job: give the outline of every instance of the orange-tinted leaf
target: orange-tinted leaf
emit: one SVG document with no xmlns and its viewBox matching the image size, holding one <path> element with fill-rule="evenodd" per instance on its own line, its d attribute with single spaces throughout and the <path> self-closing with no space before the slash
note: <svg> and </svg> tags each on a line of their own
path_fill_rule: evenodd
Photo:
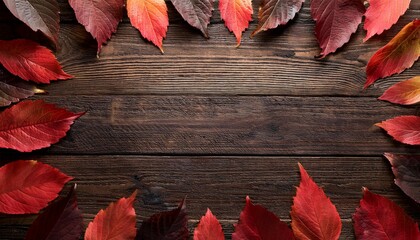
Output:
<svg viewBox="0 0 420 240">
<path fill-rule="evenodd" d="M 12 14 L 31 28 L 35 32 L 39 30 L 44 33 L 47 37 L 53 41 L 56 47 L 58 43 L 59 21 L 59 8 L 58 4 L 56 0 L 3 0 L 3 1 Z"/>
<path fill-rule="evenodd" d="M 392 166 L 392 170 L 395 176 L 395 184 L 401 188 L 406 194 L 418 203 L 420 203 L 420 155 L 408 156 L 410 155 L 398 155 L 390 153 L 384 153 L 385 157 L 388 159 Z"/>
<path fill-rule="evenodd" d="M 123 15 L 124 0 L 103 0 L 97 1 L 75 0 L 69 0 L 69 3 L 74 10 L 77 18 L 78 22 L 82 24 L 91 35 L 96 39 L 98 44 L 98 48 L 97 52 L 99 53 L 103 45 L 107 40 L 111 38 L 112 33 L 116 32 L 119 23 L 122 19 Z"/>
<path fill-rule="evenodd" d="M 414 104 L 420 102 L 420 76 L 418 76 L 411 79 L 404 81 L 401 82 L 394 85 L 387 90 L 386 89 L 385 93 L 378 99 L 387 101 L 398 104 L 407 105 Z"/>
<path fill-rule="evenodd" d="M 5 70 L 0 67 L 0 107 L 8 106 L 12 103 L 18 102 L 22 99 L 32 96 L 37 93 L 44 93 L 44 91 L 38 88 L 31 83 L 26 82 L 10 74 Z"/>
<path fill-rule="evenodd" d="M 219 222 L 209 209 L 207 209 L 206 215 L 201 218 L 200 222 L 194 231 L 194 240 L 223 240 L 225 239 L 223 231 L 221 226 Z"/>
<path fill-rule="evenodd" d="M 169 239 L 183 240 L 187 240 L 189 237 L 189 232 L 187 226 L 188 221 L 186 211 L 185 198 L 176 209 L 170 211 L 164 212 L 159 213 L 151 216 L 148 220 L 144 221 L 142 225 L 137 234 L 136 239 L 141 240 Z"/>
<path fill-rule="evenodd" d="M 420 55 L 420 20 L 415 20 L 408 24 L 386 45 L 380 49 L 373 55 L 368 64 L 366 70 L 367 76 L 367 80 L 364 87 L 366 88 L 372 84 L 378 79 L 390 76 L 394 74 L 400 73 L 406 69 L 411 67 Z"/>
<path fill-rule="evenodd" d="M 136 217 L 135 210 L 133 206 L 136 197 L 137 191 L 136 191 L 128 198 L 121 198 L 116 202 L 112 203 L 104 210 L 101 209 L 95 217 L 93 221 L 89 223 L 88 227 L 85 234 L 85 240 L 112 240 L 116 239 L 127 240 L 134 239 L 136 235 Z"/>
<path fill-rule="evenodd" d="M 142 36 L 146 39 L 150 41 L 158 47 L 163 54 L 162 41 L 166 36 L 167 28 L 169 23 L 166 4 L 164 0 L 127 0 L 127 11 L 132 25 L 139 30 Z"/>
<path fill-rule="evenodd" d="M 251 35 L 251 37 L 257 34 L 262 31 L 265 31 L 269 29 L 273 29 L 280 25 L 284 25 L 288 23 L 292 19 L 295 17 L 296 13 L 300 11 L 302 4 L 305 0 L 263 0 L 260 6 L 258 16 L 258 24 L 257 28 Z"/>
<path fill-rule="evenodd" d="M 14 149 L 23 152 L 28 152 L 47 147 L 57 142 L 66 135 L 66 133 L 75 120 L 80 117 L 84 113 L 73 113 L 64 109 L 58 108 L 52 104 L 48 104 L 41 100 L 35 101 L 23 101 L 0 113 L 0 148 L 5 148 Z"/>
<path fill-rule="evenodd" d="M 6 41 L 0 40 L 0 63 L 11 73 L 25 80 L 31 80 L 38 83 L 50 83 L 50 81 L 59 79 L 63 80 L 71 78 L 73 77 L 64 72 L 57 60 L 50 50 L 30 40 L 22 39 Z"/>
<path fill-rule="evenodd" d="M 214 0 L 171 0 L 171 1 L 179 13 L 180 13 L 184 20 L 188 22 L 192 26 L 198 29 L 202 32 L 204 36 L 208 38 L 208 31 L 207 27 L 210 22 L 210 19 L 212 15 Z"/>
<path fill-rule="evenodd" d="M 75 185 L 66 197 L 61 199 L 58 201 L 53 203 L 42 212 L 32 224 L 27 233 L 25 240 L 52 240 L 56 239 L 65 240 L 79 240 L 83 229 L 83 218 L 79 209 L 78 209 L 75 191 Z"/>
<path fill-rule="evenodd" d="M 296 194 L 293 200 L 293 204 L 291 214 L 292 221 L 291 225 L 296 238 L 297 239 L 326 240 L 331 240 L 338 239 L 340 235 L 342 226 L 341 220 L 336 208 L 325 194 L 323 190 L 319 187 L 316 184 L 307 173 L 303 166 L 299 164 L 301 175 L 301 181 Z"/>
<path fill-rule="evenodd" d="M 5 165 L 0 168 L 0 212 L 8 214 L 22 214 L 37 213 L 42 209 L 47 206 L 48 203 L 58 197 L 58 194 L 66 183 L 72 179 L 72 178 L 62 173 L 57 169 L 45 164 L 35 161 L 16 161 Z"/>
<path fill-rule="evenodd" d="M 420 239 L 420 235 L 418 225 L 409 216 L 405 214 L 402 208 L 386 198 L 370 192 L 367 188 L 363 188 L 363 198 L 360 202 L 360 207 L 356 209 L 356 212 L 353 216 L 355 234 L 358 240 L 388 239 L 397 240 L 415 240 Z"/>
<path fill-rule="evenodd" d="M 364 29 L 368 31 L 364 41 L 366 41 L 370 38 L 376 34 L 380 35 L 383 31 L 391 28 L 391 26 L 397 22 L 400 16 L 404 14 L 408 8 L 411 0 L 369 0 L 369 6 L 365 14 Z"/>
<path fill-rule="evenodd" d="M 311 0 L 311 13 L 312 17 L 316 22 L 316 26 L 315 31 L 318 42 L 322 50 L 320 54 L 323 57 L 334 52 L 350 40 L 351 35 L 357 30 L 359 24 L 361 23 L 365 8 L 361 0 Z"/>
<path fill-rule="evenodd" d="M 283 222 L 274 214 L 261 206 L 252 204 L 252 203 L 249 197 L 246 197 L 246 204 L 243 210 L 240 215 L 239 223 L 235 225 L 235 231 L 232 235 L 232 240 L 290 240 L 294 239 L 293 233 L 289 227 Z"/>
<path fill-rule="evenodd" d="M 420 145 L 420 117 L 414 116 L 400 116 L 395 118 L 384 121 L 375 125 L 382 128 L 390 135 L 396 140 L 403 143 L 413 145 Z"/>
<path fill-rule="evenodd" d="M 249 25 L 249 23 L 252 19 L 253 8 L 252 7 L 252 0 L 219 0 L 219 7 L 222 20 L 224 20 L 227 27 L 231 32 L 233 32 L 237 40 L 237 46 L 239 46 L 241 41 L 242 33 Z"/>
</svg>

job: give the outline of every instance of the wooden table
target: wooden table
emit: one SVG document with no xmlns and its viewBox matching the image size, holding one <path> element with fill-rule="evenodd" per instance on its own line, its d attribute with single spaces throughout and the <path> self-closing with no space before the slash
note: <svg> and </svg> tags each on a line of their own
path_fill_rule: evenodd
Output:
<svg viewBox="0 0 420 240">
<path fill-rule="evenodd" d="M 342 239 L 354 239 L 351 217 L 360 200 L 362 186 L 392 199 L 406 210 L 415 220 L 420 221 L 419 208 L 394 185 L 390 165 L 382 156 L 383 152 L 406 153 L 419 153 L 420 149 L 397 143 L 373 124 L 399 115 L 420 113 L 420 106 L 402 107 L 375 99 L 387 88 L 397 82 L 420 74 L 419 62 L 402 74 L 382 80 L 366 91 L 362 91 L 367 62 L 374 52 L 384 45 L 406 24 L 420 15 L 420 0 L 413 0 L 410 9 L 392 29 L 366 43 L 361 43 L 365 33 L 360 27 L 349 43 L 335 54 L 321 60 L 313 58 L 320 52 L 314 33 L 314 25 L 307 2 L 297 18 L 285 27 L 264 33 L 250 40 L 249 35 L 256 26 L 255 19 L 245 34 L 241 46 L 236 49 L 234 36 L 229 33 L 216 10 L 209 28 L 211 38 L 207 40 L 180 18 L 168 1 L 170 25 L 164 45 L 165 54 L 142 39 L 126 18 L 120 25 L 117 33 L 96 58 L 96 43 L 75 20 L 73 12 L 65 0 L 60 0 L 62 22 L 58 57 L 67 72 L 76 76 L 73 80 L 57 82 L 45 87 L 49 94 L 35 97 L 75 111 L 87 111 L 86 115 L 76 122 L 66 138 L 49 149 L 24 155 L 4 150 L 1 155 L 2 164 L 14 159 L 35 159 L 50 164 L 75 178 L 78 188 L 79 203 L 87 225 L 99 210 L 120 197 L 127 196 L 136 188 L 141 192 L 135 205 L 139 223 L 155 212 L 174 208 L 184 196 L 188 196 L 187 205 L 191 232 L 208 206 L 219 219 L 229 237 L 247 196 L 277 214 L 282 220 L 290 221 L 289 213 L 296 187 L 299 183 L 298 162 L 302 163 L 309 173 L 336 205 L 343 220 Z M 0 239 L 22 239 L 35 216 L 1 216 L 0 221 Z M 255 1 L 254 12 L 259 10 Z"/>
</svg>

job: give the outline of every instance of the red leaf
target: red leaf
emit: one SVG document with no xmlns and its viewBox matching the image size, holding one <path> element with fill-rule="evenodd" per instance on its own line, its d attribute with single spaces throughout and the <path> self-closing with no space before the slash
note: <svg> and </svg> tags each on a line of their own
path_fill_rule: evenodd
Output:
<svg viewBox="0 0 420 240">
<path fill-rule="evenodd" d="M 258 16 L 258 24 L 257 29 L 251 34 L 251 38 L 257 34 L 262 31 L 267 31 L 265 30 L 273 29 L 280 25 L 284 25 L 288 23 L 292 19 L 295 17 L 296 13 L 300 11 L 302 4 L 305 0 L 263 0 L 260 5 Z"/>
<path fill-rule="evenodd" d="M 405 214 L 402 208 L 386 198 L 370 192 L 367 188 L 363 188 L 363 198 L 360 202 L 360 207 L 356 209 L 356 213 L 353 215 L 354 227 L 357 240 L 388 239 L 397 240 L 420 239 L 420 235 L 418 225 L 409 216 Z"/>
<path fill-rule="evenodd" d="M 207 27 L 210 22 L 210 19 L 212 15 L 214 0 L 171 0 L 171 1 L 184 20 L 188 22 L 192 26 L 200 30 L 207 39 L 208 37 L 208 31 Z"/>
<path fill-rule="evenodd" d="M 414 104 L 420 102 L 420 76 L 418 76 L 405 81 L 403 81 L 394 85 L 387 90 L 386 89 L 385 93 L 378 99 L 388 101 L 393 103 L 405 105 L 409 105 Z"/>
<path fill-rule="evenodd" d="M 132 25 L 139 30 L 142 36 L 146 39 L 150 41 L 158 47 L 163 54 L 162 41 L 166 36 L 167 28 L 169 23 L 166 4 L 164 0 L 127 0 L 127 11 Z"/>
<path fill-rule="evenodd" d="M 5 165 L 0 168 L 0 203 L 0 212 L 8 214 L 22 214 L 37 213 L 42 209 L 47 206 L 48 203 L 56 198 L 66 182 L 71 180 L 72 178 L 62 173 L 57 169 L 45 164 L 35 161 L 16 161 Z"/>
<path fill-rule="evenodd" d="M 111 38 L 112 33 L 116 32 L 119 23 L 122 19 L 123 15 L 124 0 L 103 0 L 97 1 L 75 0 L 69 0 L 69 3 L 74 10 L 76 15 L 78 22 L 82 24 L 91 35 L 96 39 L 98 44 L 98 48 L 97 53 L 101 51 L 102 46 L 107 40 Z"/>
<path fill-rule="evenodd" d="M 24 98 L 30 97 L 37 93 L 45 93 L 45 91 L 38 88 L 32 84 L 24 81 L 8 73 L 7 71 L 0 68 L 0 107 L 3 107 L 19 101 Z"/>
<path fill-rule="evenodd" d="M 25 80 L 31 80 L 38 83 L 50 83 L 50 80 L 56 80 L 58 79 L 63 80 L 71 78 L 73 77 L 64 72 L 55 57 L 50 50 L 30 40 L 20 39 L 7 41 L 0 40 L 0 63 L 10 72 L 15 75 L 16 75 Z"/>
<path fill-rule="evenodd" d="M 405 155 L 398 155 L 390 153 L 384 153 L 385 157 L 388 159 L 392 166 L 392 170 L 395 176 L 395 184 L 401 188 L 406 194 L 418 203 L 420 203 L 420 155 L 413 156 Z"/>
<path fill-rule="evenodd" d="M 373 55 L 366 68 L 367 78 L 364 88 L 366 88 L 372 84 L 378 79 L 390 76 L 402 72 L 406 69 L 411 67 L 420 55 L 420 20 L 415 20 L 408 24 L 386 45 L 380 49 Z"/>
<path fill-rule="evenodd" d="M 275 239 L 282 240 L 294 239 L 293 233 L 289 227 L 283 222 L 274 214 L 261 206 L 252 204 L 250 199 L 247 195 L 246 200 L 246 204 L 243 210 L 240 215 L 239 223 L 235 227 L 235 231 L 232 235 L 232 240 L 277 240 Z"/>
<path fill-rule="evenodd" d="M 366 41 L 370 38 L 376 34 L 380 35 L 383 31 L 391 28 L 391 26 L 397 22 L 400 16 L 404 14 L 408 8 L 411 0 L 369 0 L 369 6 L 365 14 L 364 29 L 368 31 L 364 41 Z"/>
<path fill-rule="evenodd" d="M 31 152 L 31 151 L 43 148 L 48 147 L 52 144 L 57 143 L 61 138 L 65 136 L 70 127 L 76 119 L 80 117 L 84 113 L 79 113 L 75 114 L 64 109 L 58 108 L 51 104 L 48 104 L 41 100 L 35 101 L 23 101 L 12 107 L 3 111 L 0 115 L 0 148 L 5 148 L 14 149 L 23 152 Z"/>
<path fill-rule="evenodd" d="M 237 46 L 239 46 L 241 41 L 242 32 L 249 26 L 249 23 L 252 19 L 253 10 L 252 5 L 252 0 L 219 0 L 219 6 L 221 17 L 225 22 L 226 27 L 232 32 L 233 32 L 237 40 Z"/>
<path fill-rule="evenodd" d="M 95 217 L 93 221 L 89 223 L 88 227 L 85 234 L 85 240 L 112 240 L 116 239 L 127 240 L 134 239 L 136 235 L 136 217 L 135 210 L 133 206 L 136 197 L 137 191 L 136 191 L 128 198 L 121 198 L 116 202 L 112 203 L 104 210 L 101 209 Z"/>
<path fill-rule="evenodd" d="M 200 222 L 194 231 L 194 240 L 223 240 L 225 239 L 223 231 L 221 226 L 219 222 L 209 209 L 207 209 L 206 215 L 201 218 Z"/>
<path fill-rule="evenodd" d="M 374 124 L 377 126 L 382 128 L 387 131 L 388 134 L 392 136 L 396 140 L 403 143 L 413 145 L 420 145 L 420 117 L 414 116 L 400 116 L 395 118 L 384 121 L 380 123 Z"/>
<path fill-rule="evenodd" d="M 351 36 L 357 29 L 359 24 L 361 23 L 365 8 L 361 0 L 311 0 L 311 13 L 312 17 L 316 22 L 316 26 L 315 31 L 317 39 L 322 50 L 320 54 L 323 57 L 335 51 L 349 41 Z"/>
<path fill-rule="evenodd" d="M 56 47 L 58 44 L 59 20 L 59 8 L 58 4 L 56 0 L 3 0 L 3 1 L 12 14 L 27 25 L 34 31 L 40 31 L 45 34 L 48 38 L 52 40 Z"/>
<path fill-rule="evenodd" d="M 143 222 L 143 223 L 137 234 L 136 239 L 146 240 L 165 239 L 170 239 L 185 240 L 189 238 L 189 232 L 187 226 L 188 221 L 186 212 L 186 208 L 185 199 L 184 199 L 177 208 L 171 211 L 164 212 L 153 215 L 147 220 Z"/>
<path fill-rule="evenodd" d="M 44 212 L 40 214 L 32 224 L 27 233 L 25 240 L 46 240 L 50 239 L 71 240 L 79 240 L 83 229 L 83 219 L 80 211 L 77 205 L 77 201 L 75 193 L 75 186 L 73 186 L 66 198 L 63 198 L 47 207 Z"/>
<path fill-rule="evenodd" d="M 293 200 L 293 204 L 291 213 L 292 221 L 291 225 L 296 238 L 298 239 L 325 240 L 333 240 L 339 238 L 342 226 L 341 220 L 335 206 L 334 206 L 321 188 L 317 186 L 307 173 L 301 164 L 299 164 L 301 175 L 301 181 L 296 194 Z"/>
</svg>

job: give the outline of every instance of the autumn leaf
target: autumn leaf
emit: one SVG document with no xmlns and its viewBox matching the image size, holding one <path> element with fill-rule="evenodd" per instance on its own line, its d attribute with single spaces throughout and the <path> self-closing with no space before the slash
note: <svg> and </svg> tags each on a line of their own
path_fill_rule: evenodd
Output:
<svg viewBox="0 0 420 240">
<path fill-rule="evenodd" d="M 404 192 L 406 194 L 418 203 L 420 203 L 420 155 L 409 156 L 411 155 L 400 155 L 389 153 L 384 153 L 385 157 L 388 159 L 392 166 L 392 170 L 395 176 L 395 184 L 401 188 Z"/>
<path fill-rule="evenodd" d="M 136 239 L 141 240 L 169 239 L 185 240 L 189 238 L 189 232 L 187 226 L 188 221 L 186 211 L 185 198 L 176 209 L 170 211 L 164 212 L 159 213 L 151 216 L 148 220 L 144 221 L 139 230 Z"/>
<path fill-rule="evenodd" d="M 116 32 L 119 23 L 122 19 L 123 15 L 124 0 L 105 0 L 97 1 L 75 0 L 69 0 L 69 3 L 74 10 L 78 22 L 82 24 L 86 29 L 97 41 L 98 46 L 97 53 L 99 54 L 101 50 L 103 44 L 109 39 L 110 39 L 112 34 Z"/>
<path fill-rule="evenodd" d="M 265 240 L 281 240 L 294 239 L 293 233 L 290 228 L 275 215 L 263 207 L 261 206 L 252 204 L 250 197 L 246 197 L 246 204 L 243 210 L 240 215 L 239 223 L 235 225 L 235 231 L 232 235 L 232 240 L 258 239 Z"/>
<path fill-rule="evenodd" d="M 65 136 L 70 127 L 76 119 L 80 117 L 84 113 L 73 113 L 64 109 L 58 108 L 52 104 L 48 104 L 41 100 L 37 100 L 35 101 L 23 101 L 0 113 L 0 148 L 5 148 L 14 149 L 23 152 L 31 152 L 31 151 L 43 148 L 48 147 L 52 144 L 57 143 L 61 138 Z"/>
<path fill-rule="evenodd" d="M 0 212 L 8 214 L 22 214 L 37 213 L 42 209 L 47 206 L 48 203 L 58 197 L 58 194 L 66 183 L 72 179 L 72 178 L 64 174 L 57 169 L 45 164 L 35 161 L 15 161 L 5 165 L 0 168 L 0 203 Z"/>
<path fill-rule="evenodd" d="M 259 8 L 258 19 L 258 25 L 256 29 L 251 35 L 252 37 L 261 32 L 266 30 L 273 29 L 280 25 L 284 25 L 288 23 L 292 19 L 293 19 L 300 10 L 304 1 L 305 0 L 262 0 Z"/>
<path fill-rule="evenodd" d="M 324 57 L 329 54 L 334 52 L 350 40 L 351 35 L 357 30 L 359 24 L 361 23 L 365 8 L 361 0 L 311 0 L 311 14 L 316 23 L 315 33 L 319 44 L 322 50 L 319 56 Z"/>
<path fill-rule="evenodd" d="M 395 118 L 384 121 L 380 123 L 375 124 L 375 125 L 384 129 L 390 135 L 396 140 L 403 143 L 411 145 L 420 145 L 420 117 L 414 116 L 400 116 Z"/>
<path fill-rule="evenodd" d="M 364 41 L 366 41 L 376 34 L 380 35 L 383 31 L 391 28 L 391 26 L 397 22 L 400 16 L 404 14 L 408 8 L 411 0 L 369 0 L 369 6 L 365 14 L 364 29 L 368 31 Z"/>
<path fill-rule="evenodd" d="M 39 30 L 43 33 L 58 47 L 59 17 L 59 8 L 58 4 L 56 0 L 3 0 L 6 6 L 14 16 L 30 27 L 35 32 Z"/>
<path fill-rule="evenodd" d="M 34 94 L 45 93 L 45 91 L 37 88 L 36 86 L 30 83 L 24 81 L 10 74 L 4 69 L 0 68 L 0 107 L 4 107 L 16 102 L 20 101 L 22 99 L 27 98 L 34 95 Z"/>
<path fill-rule="evenodd" d="M 301 181 L 296 194 L 293 200 L 293 204 L 291 214 L 292 221 L 291 225 L 296 238 L 299 239 L 324 240 L 331 240 L 338 239 L 340 235 L 342 226 L 341 220 L 336 208 L 325 194 L 323 190 L 315 184 L 301 164 L 299 164 L 301 175 Z"/>
<path fill-rule="evenodd" d="M 183 18 L 186 21 L 192 26 L 200 30 L 207 39 L 209 36 L 207 27 L 210 22 L 210 19 L 212 15 L 214 0 L 171 0 L 176 9 L 180 14 Z"/>
<path fill-rule="evenodd" d="M 206 215 L 201 218 L 200 222 L 194 231 L 194 240 L 223 240 L 225 239 L 223 231 L 221 226 L 219 222 L 209 209 L 207 209 Z"/>
<path fill-rule="evenodd" d="M 418 225 L 409 216 L 405 214 L 402 208 L 386 198 L 370 192 L 367 188 L 363 188 L 363 198 L 360 202 L 360 207 L 356 209 L 356 213 L 353 216 L 355 235 L 358 240 L 385 239 L 399 240 L 414 239 L 420 239 L 420 235 Z"/>
<path fill-rule="evenodd" d="M 249 22 L 252 20 L 252 16 L 253 12 L 251 0 L 219 0 L 219 8 L 222 20 L 224 20 L 225 24 L 229 31 L 233 32 L 237 40 L 237 46 L 239 46 L 241 41 L 242 33 L 249 26 Z"/>
<path fill-rule="evenodd" d="M 377 51 L 372 57 L 368 63 L 366 71 L 367 75 L 367 80 L 364 87 L 365 89 L 372 84 L 378 79 L 390 76 L 402 72 L 406 69 L 411 67 L 420 55 L 420 20 L 414 20 L 408 24 L 386 45 Z"/>
<path fill-rule="evenodd" d="M 62 80 L 72 78 L 72 76 L 64 72 L 55 57 L 50 50 L 30 40 L 22 39 L 15 40 L 0 40 L 0 63 L 11 73 L 25 80 L 31 80 L 37 83 L 50 83 L 50 81 L 59 79 Z"/>
<path fill-rule="evenodd" d="M 112 203 L 104 210 L 101 209 L 95 217 L 93 221 L 89 223 L 88 227 L 85 234 L 85 240 L 106 240 L 121 239 L 127 240 L 134 239 L 136 235 L 136 217 L 135 210 L 133 206 L 137 194 L 137 190 L 128 198 L 121 198 L 116 202 Z"/>
<path fill-rule="evenodd" d="M 73 186 L 67 196 L 50 205 L 37 217 L 28 230 L 25 240 L 51 240 L 55 239 L 66 240 L 79 240 L 83 229 L 83 218 L 79 209 L 78 208 L 75 190 L 76 186 Z"/>
<path fill-rule="evenodd" d="M 139 30 L 142 36 L 146 39 L 150 41 L 158 47 L 163 54 L 163 49 L 162 44 L 163 40 L 166 36 L 167 29 L 169 22 L 167 11 L 167 7 L 164 0 L 127 0 L 127 11 L 132 25 Z"/>
<path fill-rule="evenodd" d="M 378 99 L 388 101 L 393 103 L 405 105 L 409 105 L 414 104 L 420 102 L 420 76 L 418 76 L 407 80 L 403 81 L 396 84 L 391 87 L 387 90 L 386 89 L 385 93 Z"/>
</svg>

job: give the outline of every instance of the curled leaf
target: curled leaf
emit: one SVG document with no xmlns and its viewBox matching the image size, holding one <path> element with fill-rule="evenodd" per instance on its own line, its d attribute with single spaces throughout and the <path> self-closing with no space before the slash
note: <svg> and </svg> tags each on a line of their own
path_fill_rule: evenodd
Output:
<svg viewBox="0 0 420 240">
<path fill-rule="evenodd" d="M 367 79 L 364 88 L 366 88 L 372 84 L 378 79 L 390 76 L 402 72 L 406 69 L 411 67 L 420 55 L 420 20 L 414 20 L 408 24 L 387 44 L 376 52 L 369 61 L 366 69 Z"/>
<path fill-rule="evenodd" d="M 370 192 L 367 188 L 363 188 L 363 198 L 360 202 L 360 207 L 356 209 L 356 212 L 353 216 L 355 235 L 358 240 L 387 239 L 397 240 L 420 239 L 420 234 L 418 226 L 398 205 L 384 197 Z"/>
<path fill-rule="evenodd" d="M 25 161 L 21 160 L 7 164 L 0 168 L 0 212 L 8 214 L 24 214 L 37 213 L 48 205 L 48 203 L 58 197 L 58 194 L 66 183 L 72 179 L 72 178 L 59 171 L 59 170 L 48 165 L 35 161 Z"/>
<path fill-rule="evenodd" d="M 324 240 L 334 240 L 339 238 L 341 232 L 342 224 L 341 220 L 336 208 L 325 194 L 323 190 L 315 184 L 301 164 L 299 164 L 301 175 L 301 181 L 296 194 L 293 200 L 291 215 L 292 221 L 292 229 L 296 238 L 299 239 Z"/>
</svg>

